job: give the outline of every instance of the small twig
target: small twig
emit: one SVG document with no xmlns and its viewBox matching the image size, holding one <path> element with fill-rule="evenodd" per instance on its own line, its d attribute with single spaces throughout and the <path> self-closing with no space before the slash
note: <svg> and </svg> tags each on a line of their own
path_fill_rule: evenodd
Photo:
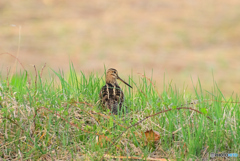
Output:
<svg viewBox="0 0 240 161">
<path fill-rule="evenodd" d="M 161 100 L 163 101 L 163 100 L 156 87 L 154 84 L 149 78 L 144 75 L 140 73 L 136 73 L 139 74 L 146 78 L 147 80 L 148 78 L 148 81 L 152 84 L 158 95 Z"/>
<path fill-rule="evenodd" d="M 31 84 L 29 76 L 26 69 L 25 68 L 21 62 L 18 58 L 18 57 L 15 56 L 11 54 L 6 52 L 7 53 L 1 53 L 0 55 L 5 55 L 3 54 L 9 55 L 16 59 L 21 66 L 23 68 L 27 75 L 27 77 L 29 84 L 29 90 L 30 88 L 30 84 Z M 9 86 L 9 81 L 8 84 Z M 9 73 L 8 74 L 9 76 Z"/>
<path fill-rule="evenodd" d="M 30 89 L 31 85 L 31 81 L 30 77 L 27 77 L 28 81 L 28 86 L 29 84 L 28 89 Z M 28 76 L 28 75 L 27 74 L 27 76 Z"/>
<path fill-rule="evenodd" d="M 203 153 L 203 157 L 204 157 L 206 153 L 209 146 L 207 146 Z"/>
<path fill-rule="evenodd" d="M 16 56 L 13 55 L 9 53 L 4 53 L 0 54 L 1 55 L 2 55 L 6 54 L 11 56 L 15 58 L 19 63 L 25 71 L 26 71 L 25 67 L 23 65 Z"/>
<path fill-rule="evenodd" d="M 46 67 L 46 62 L 42 68 L 40 75 L 41 80 L 42 78 L 43 69 Z"/>
<path fill-rule="evenodd" d="M 33 128 L 31 132 L 32 136 L 35 132 L 36 128 L 36 118 L 38 111 L 40 108 L 39 108 L 35 110 L 35 113 L 33 119 Z"/>
<path fill-rule="evenodd" d="M 144 95 L 147 100 L 148 100 L 148 98 L 146 94 L 140 89 L 140 92 Z"/>
<path fill-rule="evenodd" d="M 36 67 L 34 64 L 35 74 L 36 74 L 35 81 L 35 93 L 36 95 L 37 87 L 37 74 L 38 76 L 37 72 Z"/>
<path fill-rule="evenodd" d="M 10 68 L 8 71 L 8 66 L 7 69 L 7 84 L 9 89 L 9 78 Z"/>
</svg>

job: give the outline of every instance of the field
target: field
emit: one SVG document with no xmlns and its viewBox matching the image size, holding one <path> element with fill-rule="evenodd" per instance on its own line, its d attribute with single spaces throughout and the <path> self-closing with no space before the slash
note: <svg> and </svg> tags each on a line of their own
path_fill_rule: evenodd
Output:
<svg viewBox="0 0 240 161">
<path fill-rule="evenodd" d="M 129 75 L 145 72 L 148 77 L 152 77 L 158 88 L 162 88 L 164 74 L 167 82 L 171 81 L 181 90 L 183 90 L 183 84 L 189 85 L 188 90 L 194 91 L 191 85 L 191 76 L 195 85 L 200 77 L 203 89 L 211 90 L 213 78 L 217 83 L 224 95 L 231 95 L 233 92 L 239 94 L 240 84 L 239 66 L 240 54 L 240 2 L 236 0 L 202 1 L 179 1 L 175 2 L 164 0 L 160 1 L 156 0 L 147 1 L 137 0 L 117 0 L 113 2 L 102 0 L 96 0 L 90 1 L 82 0 L 78 2 L 70 0 L 69 1 L 59 0 L 32 0 L 16 1 L 1 0 L 0 4 L 1 8 L 0 33 L 0 56 L 1 72 L 7 74 L 7 67 L 15 70 L 15 66 L 16 60 L 12 57 L 3 53 L 9 53 L 18 57 L 28 71 L 34 71 L 33 64 L 39 71 L 46 62 L 48 68 L 56 70 L 61 69 L 68 73 L 68 67 L 69 61 L 73 62 L 77 72 L 83 71 L 87 76 L 92 72 L 104 73 L 104 65 L 108 68 L 113 67 L 118 69 L 123 78 Z"/>
<path fill-rule="evenodd" d="M 99 103 L 99 99 L 98 95 L 101 88 L 104 84 L 104 77 L 101 75 L 91 75 L 87 77 L 82 73 L 79 77 L 72 66 L 70 66 L 70 74 L 65 77 L 63 72 L 48 71 L 56 75 L 49 80 L 42 80 L 41 75 L 42 71 L 38 71 L 34 76 L 24 71 L 21 75 L 14 75 L 10 78 L 0 80 L 0 103 L 1 107 L 0 120 L 0 155 L 3 160 L 109 160 L 117 159 L 130 160 L 138 159 L 149 160 L 196 160 L 209 159 L 211 153 L 240 153 L 239 121 L 240 117 L 239 104 L 239 97 L 233 97 L 225 98 L 216 84 L 213 91 L 206 94 L 202 91 L 200 80 L 195 88 L 195 94 L 182 93 L 170 84 L 165 84 L 163 88 L 163 92 L 159 93 L 149 78 L 145 76 L 139 77 L 139 82 L 134 82 L 130 76 L 128 81 L 136 91 L 129 89 L 122 84 L 120 84 L 123 88 L 126 97 L 125 102 L 127 110 L 116 115 L 112 115 L 109 110 L 103 110 Z M 215 160 L 223 160 L 222 158 L 216 157 Z"/>
<path fill-rule="evenodd" d="M 234 0 L 205 1 L 129 0 L 117 0 L 113 1 L 99 0 L 86 1 L 60 0 L 32 0 L 16 1 L 0 0 L 0 6 L 1 12 L 0 21 L 0 160 L 121 160 L 141 159 L 152 160 L 168 159 L 173 160 L 196 160 L 209 159 L 210 153 L 236 153 L 240 155 L 239 95 L 240 83 L 239 65 L 240 55 L 240 1 Z M 120 84 L 126 96 L 125 101 L 127 107 L 127 113 L 122 113 L 118 116 L 111 115 L 109 111 L 102 109 L 99 105 L 98 94 L 105 81 L 104 71 L 110 67 L 117 68 L 119 76 L 131 84 L 134 89 L 128 89 L 124 84 Z M 225 160 L 219 156 L 212 160 Z"/>
</svg>

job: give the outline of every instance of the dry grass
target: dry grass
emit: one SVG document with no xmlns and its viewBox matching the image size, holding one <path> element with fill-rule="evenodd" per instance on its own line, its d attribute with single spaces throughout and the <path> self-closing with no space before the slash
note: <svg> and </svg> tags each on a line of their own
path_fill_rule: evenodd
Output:
<svg viewBox="0 0 240 161">
<path fill-rule="evenodd" d="M 14 75 L 6 80 L 0 76 L 0 158 L 7 160 L 101 160 L 104 158 L 109 159 L 139 159 L 144 158 L 150 160 L 163 159 L 167 158 L 172 159 L 196 160 L 209 159 L 209 153 L 213 152 L 218 153 L 239 153 L 240 149 L 239 130 L 239 98 L 225 98 L 215 85 L 214 88 L 214 93 L 205 94 L 202 92 L 201 83 L 195 86 L 195 94 L 183 93 L 178 91 L 170 84 L 166 84 L 163 92 L 159 93 L 154 85 L 148 77 L 143 76 L 139 84 L 130 80 L 130 84 L 134 87 L 135 91 L 130 90 L 123 88 L 125 95 L 125 103 L 128 108 L 128 113 L 122 114 L 115 116 L 108 113 L 111 111 L 105 111 L 100 108 L 98 102 L 98 95 L 100 90 L 104 83 L 101 77 L 92 74 L 88 78 L 83 74 L 78 76 L 71 65 L 68 76 L 63 77 L 64 73 L 52 72 L 55 76 L 45 80 L 41 76 L 42 71 L 36 72 L 34 77 L 31 73 L 19 75 Z M 150 130 L 158 131 L 157 140 L 150 138 L 145 138 L 143 133 Z M 55 84 L 56 77 L 60 83 Z M 221 158 L 215 158 L 215 160 L 224 160 Z M 155 142 L 149 142 L 149 140 L 155 140 Z"/>
</svg>

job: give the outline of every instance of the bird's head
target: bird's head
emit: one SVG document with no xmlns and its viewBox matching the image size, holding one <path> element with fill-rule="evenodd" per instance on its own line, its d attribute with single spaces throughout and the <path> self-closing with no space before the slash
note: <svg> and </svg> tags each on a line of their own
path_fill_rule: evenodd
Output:
<svg viewBox="0 0 240 161">
<path fill-rule="evenodd" d="M 118 76 L 118 71 L 116 70 L 117 69 L 111 68 L 107 70 L 106 77 L 106 83 L 117 84 L 117 79 L 118 79 L 127 85 L 132 88 L 132 86 L 131 86 L 123 80 Z"/>
</svg>

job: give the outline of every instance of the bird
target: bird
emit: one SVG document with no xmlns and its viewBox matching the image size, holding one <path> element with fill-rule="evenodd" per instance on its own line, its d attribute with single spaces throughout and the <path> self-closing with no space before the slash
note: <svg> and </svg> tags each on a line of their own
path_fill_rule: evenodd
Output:
<svg viewBox="0 0 240 161">
<path fill-rule="evenodd" d="M 117 79 L 121 81 L 131 88 L 133 88 L 132 87 L 118 76 L 118 72 L 117 70 L 113 68 L 109 68 L 106 73 L 106 83 L 101 89 L 99 95 L 100 101 L 103 107 L 108 108 L 111 112 L 112 114 L 117 115 L 120 110 L 121 112 L 121 108 L 123 107 L 124 98 L 124 94 L 117 82 Z"/>
</svg>

